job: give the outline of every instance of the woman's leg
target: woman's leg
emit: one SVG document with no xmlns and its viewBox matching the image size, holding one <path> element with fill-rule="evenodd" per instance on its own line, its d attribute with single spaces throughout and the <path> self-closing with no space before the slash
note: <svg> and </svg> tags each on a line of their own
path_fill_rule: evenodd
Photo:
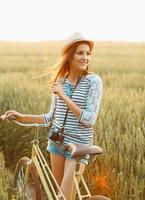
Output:
<svg viewBox="0 0 145 200">
<path fill-rule="evenodd" d="M 61 156 L 51 153 L 50 154 L 51 165 L 52 173 L 53 173 L 55 178 L 59 185 L 60 187 L 64 174 L 65 159 L 64 157 L 60 155 Z"/>
<path fill-rule="evenodd" d="M 72 160 L 70 160 L 66 159 L 65 161 L 64 174 L 62 182 L 60 187 L 62 191 L 66 198 L 66 200 L 70 200 L 71 194 L 73 183 L 73 178 L 75 170 L 76 165 L 76 161 Z"/>
<path fill-rule="evenodd" d="M 72 189 L 73 185 L 73 180 L 74 174 L 76 167 L 76 161 L 72 160 L 70 160 L 66 159 L 65 162 L 64 174 L 62 182 L 60 188 L 61 186 L 61 189 L 66 198 L 66 200 L 70 200 L 71 196 Z M 84 163 L 80 163 L 79 170 L 81 173 L 82 175 L 85 169 L 85 165 Z M 78 182 L 80 181 L 79 179 Z"/>
</svg>

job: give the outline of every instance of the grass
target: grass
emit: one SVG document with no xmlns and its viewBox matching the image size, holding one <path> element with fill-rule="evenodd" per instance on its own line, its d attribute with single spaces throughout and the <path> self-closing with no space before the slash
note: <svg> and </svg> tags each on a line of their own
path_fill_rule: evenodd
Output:
<svg viewBox="0 0 145 200">
<path fill-rule="evenodd" d="M 91 62 L 91 70 L 100 75 L 103 79 L 104 87 L 102 102 L 96 125 L 94 128 L 95 132 L 94 137 L 94 142 L 102 147 L 104 152 L 102 156 L 97 158 L 97 160 L 89 165 L 85 173 L 85 177 L 92 193 L 99 193 L 108 195 L 114 200 L 143 200 L 145 197 L 145 159 L 144 155 L 145 139 L 145 102 L 144 104 L 145 95 L 145 43 L 125 43 L 103 42 L 96 42 L 94 51 Z M 0 42 L 0 83 L 1 87 L 0 94 L 0 115 L 9 109 L 14 109 L 23 113 L 30 113 L 39 114 L 47 112 L 50 104 L 50 93 L 48 83 L 49 76 L 39 79 L 34 79 L 35 76 L 42 73 L 58 59 L 60 50 L 62 43 L 58 41 L 56 42 L 44 42 L 32 43 L 10 42 Z M 13 169 L 17 161 L 21 156 L 26 155 L 30 156 L 31 148 L 30 142 L 33 138 L 33 129 L 21 128 L 9 122 L 1 124 L 0 135 L 0 145 L 3 150 L 6 162 L 6 167 Z M 41 129 L 41 137 L 43 142 L 47 136 L 47 132 Z"/>
<path fill-rule="evenodd" d="M 5 168 L 5 162 L 3 154 L 0 151 L 0 199 L 3 200 L 9 200 L 10 198 L 11 189 L 12 185 L 12 174 L 6 169 Z"/>
</svg>

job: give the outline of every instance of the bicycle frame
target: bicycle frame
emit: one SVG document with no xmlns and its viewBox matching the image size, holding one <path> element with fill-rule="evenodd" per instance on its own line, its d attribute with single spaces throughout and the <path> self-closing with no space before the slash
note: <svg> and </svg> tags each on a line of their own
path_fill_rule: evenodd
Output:
<svg viewBox="0 0 145 200">
<path fill-rule="evenodd" d="M 39 127 L 48 127 L 43 124 L 25 124 L 15 121 L 14 122 L 21 126 L 32 127 L 36 127 L 37 129 L 36 128 L 35 138 L 33 142 L 32 149 L 31 161 L 30 165 L 33 164 L 34 164 L 35 167 L 38 175 L 44 188 L 46 194 L 49 200 L 59 200 L 60 196 L 62 199 L 62 200 L 66 200 L 66 199 L 61 190 L 50 168 L 47 163 L 39 146 L 38 135 Z M 25 181 L 25 189 L 27 184 L 27 179 L 29 171 L 27 167 L 27 169 Z"/>
<path fill-rule="evenodd" d="M 53 200 L 54 200 L 54 197 L 57 200 L 61 197 L 64 199 L 62 200 L 66 200 L 62 192 L 61 191 L 59 186 L 47 163 L 39 147 L 38 143 L 34 143 L 32 149 L 32 155 L 31 159 L 35 166 L 37 170 L 39 176 L 41 180 L 41 182 L 48 197 L 48 199 Z M 57 193 L 54 188 L 54 187 L 56 187 Z M 53 180 L 53 185 L 52 183 Z M 49 188 L 48 186 L 49 184 Z"/>
<path fill-rule="evenodd" d="M 36 131 L 36 135 L 34 141 L 33 140 L 32 150 L 31 161 L 28 166 L 27 168 L 25 180 L 24 187 L 25 188 L 27 184 L 27 179 L 29 171 L 29 165 L 30 167 L 32 163 L 35 167 L 40 180 L 46 194 L 49 200 L 61 200 L 66 200 L 66 199 L 59 186 L 48 164 L 45 159 L 41 150 L 39 146 L 38 135 L 38 128 L 43 125 L 33 124 L 33 126 L 38 127 Z M 76 195 L 78 195 L 79 200 L 82 200 L 87 198 L 92 197 L 91 193 L 90 193 L 86 183 L 82 175 L 79 171 L 79 164 L 76 160 L 77 163 L 75 172 L 74 176 L 74 180 L 72 193 L 71 198 L 70 200 L 74 200 L 76 199 Z M 82 183 L 84 189 L 86 194 L 83 195 L 81 194 L 79 184 Z M 22 126 L 23 124 L 15 122 L 18 124 Z M 29 126 L 27 125 L 29 124 L 25 125 L 23 126 Z"/>
<path fill-rule="evenodd" d="M 48 197 L 48 199 L 53 200 L 59 200 L 60 196 L 63 200 L 67 200 L 66 199 L 61 190 L 54 176 L 43 155 L 39 146 L 38 142 L 34 142 L 32 149 L 32 155 L 31 159 L 35 166 L 37 170 L 39 176 L 41 180 L 41 182 Z M 91 197 L 91 195 L 84 179 L 81 173 L 77 170 L 75 172 L 74 178 L 74 182 L 72 195 L 71 200 L 75 200 L 76 194 L 77 192 L 79 199 L 80 200 L 81 200 L 88 197 Z M 79 188 L 79 184 L 81 181 L 86 191 L 86 195 L 81 195 L 80 189 Z M 54 189 L 55 188 L 57 189 Z"/>
</svg>

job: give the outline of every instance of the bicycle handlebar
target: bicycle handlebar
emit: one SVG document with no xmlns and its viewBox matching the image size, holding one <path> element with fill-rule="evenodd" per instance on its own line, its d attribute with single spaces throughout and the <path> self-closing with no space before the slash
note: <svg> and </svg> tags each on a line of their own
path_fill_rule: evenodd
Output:
<svg viewBox="0 0 145 200">
<path fill-rule="evenodd" d="M 22 123 L 15 120 L 12 121 L 21 126 L 28 127 L 49 127 L 51 125 L 49 124 L 40 124 L 36 123 L 28 124 Z"/>
</svg>

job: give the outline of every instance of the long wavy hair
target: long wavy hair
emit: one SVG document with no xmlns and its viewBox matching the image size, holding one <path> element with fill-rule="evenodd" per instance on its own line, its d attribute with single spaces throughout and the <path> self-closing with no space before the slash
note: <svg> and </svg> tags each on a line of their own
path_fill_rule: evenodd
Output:
<svg viewBox="0 0 145 200">
<path fill-rule="evenodd" d="M 81 41 L 77 42 L 70 46 L 66 52 L 62 54 L 62 55 L 58 63 L 54 65 L 54 67 L 50 69 L 49 67 L 49 70 L 53 70 L 52 74 L 51 72 L 50 83 L 52 84 L 59 80 L 60 79 L 68 74 L 69 74 L 69 68 L 70 70 L 69 62 L 72 58 L 77 48 L 80 44 L 88 44 L 90 48 L 90 52 L 92 52 L 92 50 L 90 44 L 86 41 Z M 84 76 L 85 75 L 88 73 L 89 67 L 88 65 L 85 71 L 83 71 Z"/>
</svg>

